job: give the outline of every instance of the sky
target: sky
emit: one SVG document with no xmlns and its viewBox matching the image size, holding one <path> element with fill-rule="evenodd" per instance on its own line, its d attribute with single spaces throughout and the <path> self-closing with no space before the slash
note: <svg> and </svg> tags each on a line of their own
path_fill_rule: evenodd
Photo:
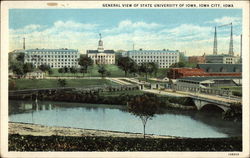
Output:
<svg viewBox="0 0 250 158">
<path fill-rule="evenodd" d="M 24 37 L 26 40 L 26 49 L 41 48 L 64 48 L 77 49 L 82 53 L 86 53 L 86 50 L 93 49 L 97 49 L 100 32 L 104 43 L 104 49 L 125 50 L 132 50 L 134 45 L 134 49 L 157 50 L 167 49 L 174 50 L 178 50 L 185 53 L 188 56 L 195 55 L 212 54 L 213 49 L 214 31 L 214 27 L 233 22 L 233 28 L 234 50 L 235 54 L 239 54 L 240 50 L 240 36 L 242 32 L 242 9 L 9 9 L 9 25 L 10 51 L 17 49 L 22 49 L 22 42 Z M 218 54 L 228 53 L 230 36 L 230 26 L 217 28 Z"/>
</svg>

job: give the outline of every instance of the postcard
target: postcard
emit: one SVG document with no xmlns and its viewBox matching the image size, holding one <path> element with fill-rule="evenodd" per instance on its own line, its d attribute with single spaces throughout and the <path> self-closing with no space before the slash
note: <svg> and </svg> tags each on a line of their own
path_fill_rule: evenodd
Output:
<svg viewBox="0 0 250 158">
<path fill-rule="evenodd" d="M 249 31 L 249 1 L 73 1 L 3 1 L 1 7 L 1 63 L 1 157 L 7 157 L 249 157 Z"/>
</svg>

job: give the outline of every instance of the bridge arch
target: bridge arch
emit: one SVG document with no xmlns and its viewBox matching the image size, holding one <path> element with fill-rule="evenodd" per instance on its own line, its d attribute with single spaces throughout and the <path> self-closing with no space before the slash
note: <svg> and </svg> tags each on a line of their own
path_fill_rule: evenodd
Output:
<svg viewBox="0 0 250 158">
<path fill-rule="evenodd" d="M 200 110 L 205 106 L 210 106 L 208 105 L 212 106 L 210 105 L 217 106 L 219 109 L 220 107 L 223 111 L 227 112 L 226 111 L 230 109 L 230 107 L 221 105 L 219 104 L 208 102 L 203 100 L 193 99 L 194 102 L 197 109 Z"/>
<path fill-rule="evenodd" d="M 228 109 L 225 109 L 222 107 L 216 104 L 209 103 L 204 105 L 199 109 L 202 111 L 206 110 L 213 111 L 218 111 L 223 112 Z"/>
</svg>

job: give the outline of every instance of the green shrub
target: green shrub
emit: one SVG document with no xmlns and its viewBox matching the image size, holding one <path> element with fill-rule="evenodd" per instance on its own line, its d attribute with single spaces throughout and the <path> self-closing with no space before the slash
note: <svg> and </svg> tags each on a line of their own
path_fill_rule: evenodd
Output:
<svg viewBox="0 0 250 158">
<path fill-rule="evenodd" d="M 17 89 L 16 85 L 16 81 L 14 80 L 9 80 L 9 90 L 16 90 Z"/>
<path fill-rule="evenodd" d="M 235 97 L 236 96 L 242 97 L 242 92 L 240 91 L 232 91 L 232 93 Z"/>
</svg>

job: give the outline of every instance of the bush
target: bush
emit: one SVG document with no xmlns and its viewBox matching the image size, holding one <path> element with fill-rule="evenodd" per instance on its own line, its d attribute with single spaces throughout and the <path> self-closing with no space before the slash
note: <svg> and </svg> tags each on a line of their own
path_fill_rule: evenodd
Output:
<svg viewBox="0 0 250 158">
<path fill-rule="evenodd" d="M 16 85 L 16 81 L 14 80 L 9 80 L 9 90 L 16 90 L 17 89 Z"/>
<path fill-rule="evenodd" d="M 64 87 L 67 83 L 65 79 L 58 79 L 58 85 L 62 87 Z"/>
<path fill-rule="evenodd" d="M 172 139 L 167 139 L 161 138 L 153 139 L 155 138 L 148 139 L 138 138 L 114 137 L 82 136 L 83 137 L 63 136 L 54 136 L 56 135 L 48 136 L 34 136 L 28 135 L 10 134 L 9 137 L 9 151 L 242 151 L 242 139 L 237 137 L 229 138 L 198 138 L 190 139 L 192 138 Z"/>
<path fill-rule="evenodd" d="M 235 97 L 236 96 L 242 97 L 242 92 L 238 91 L 232 91 L 232 93 Z"/>
</svg>

